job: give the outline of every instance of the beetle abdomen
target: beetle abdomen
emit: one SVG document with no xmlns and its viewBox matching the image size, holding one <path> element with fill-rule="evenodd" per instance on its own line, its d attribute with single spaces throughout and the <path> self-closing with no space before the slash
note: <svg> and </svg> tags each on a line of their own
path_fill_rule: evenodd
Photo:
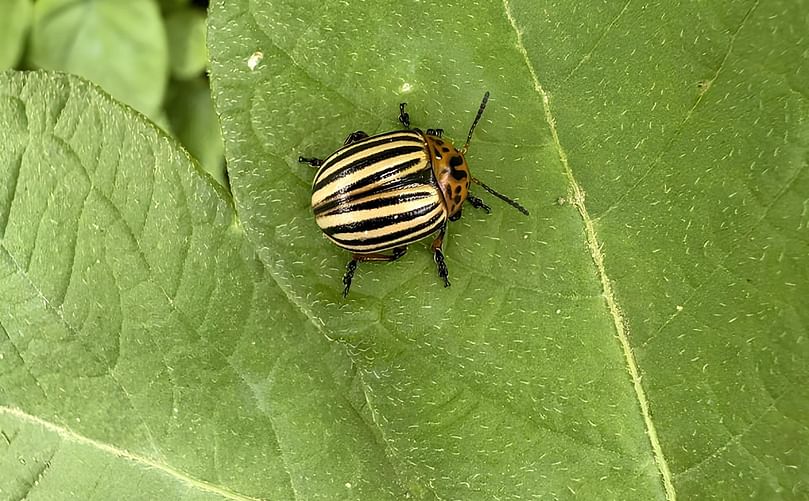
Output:
<svg viewBox="0 0 809 501">
<path fill-rule="evenodd" d="M 312 205 L 317 223 L 327 236 L 339 246 L 357 253 L 377 252 L 405 245 L 424 238 L 438 230 L 446 222 L 446 210 L 432 180 L 432 171 L 423 135 L 415 131 L 402 131 L 376 135 L 341 148 L 325 160 L 316 175 L 313 184 Z"/>
</svg>

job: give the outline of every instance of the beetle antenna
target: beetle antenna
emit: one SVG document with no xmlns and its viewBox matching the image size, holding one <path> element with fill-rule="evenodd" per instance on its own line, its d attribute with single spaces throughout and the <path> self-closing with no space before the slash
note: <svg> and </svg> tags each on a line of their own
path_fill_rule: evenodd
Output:
<svg viewBox="0 0 809 501">
<path fill-rule="evenodd" d="M 490 95 L 490 94 L 487 90 L 484 95 L 478 111 L 476 116 L 470 128 L 466 142 L 461 149 L 461 153 L 465 155 L 468 149 L 469 144 L 471 140 L 473 132 L 477 125 L 484 111 Z"/>
<path fill-rule="evenodd" d="M 472 181 L 476 184 L 480 186 L 488 192 L 504 201 L 522 213 L 526 215 L 530 215 L 527 209 L 523 206 L 517 202 L 501 194 L 485 184 L 476 178 L 472 177 Z M 485 99 L 484 102 L 485 105 Z"/>
</svg>

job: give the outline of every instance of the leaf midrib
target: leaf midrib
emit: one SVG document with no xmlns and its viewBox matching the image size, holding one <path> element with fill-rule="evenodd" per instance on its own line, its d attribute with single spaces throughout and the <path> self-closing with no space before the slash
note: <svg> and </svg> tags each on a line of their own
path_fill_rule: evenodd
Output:
<svg viewBox="0 0 809 501">
<path fill-rule="evenodd" d="M 503 0 L 503 6 L 508 21 L 516 34 L 516 46 L 523 58 L 532 80 L 534 89 L 541 100 L 547 124 L 572 192 L 572 202 L 582 218 L 587 242 L 587 246 L 596 269 L 599 281 L 602 285 L 603 294 L 608 311 L 616 330 L 616 336 L 620 343 L 632 381 L 634 390 L 640 409 L 658 470 L 661 476 L 667 500 L 676 501 L 676 495 L 669 466 L 663 452 L 655 426 L 651 416 L 648 399 L 642 384 L 638 365 L 628 339 L 628 334 L 621 309 L 616 299 L 604 265 L 604 258 L 593 221 L 588 212 L 585 203 L 585 195 L 574 175 L 568 161 L 567 155 L 560 142 L 556 125 L 556 120 L 551 111 L 549 97 L 540 82 L 536 72 L 529 59 L 527 50 L 523 42 L 522 34 L 511 11 L 509 0 Z"/>
<path fill-rule="evenodd" d="M 195 478 L 182 471 L 106 443 L 95 440 L 79 434 L 69 429 L 38 417 L 31 415 L 16 407 L 0 406 L 0 415 L 4 415 L 30 425 L 37 426 L 58 435 L 60 439 L 73 443 L 94 448 L 95 449 L 151 469 L 155 469 L 197 490 L 216 494 L 226 499 L 238 501 L 262 501 L 261 499 L 248 496 L 217 486 Z"/>
</svg>

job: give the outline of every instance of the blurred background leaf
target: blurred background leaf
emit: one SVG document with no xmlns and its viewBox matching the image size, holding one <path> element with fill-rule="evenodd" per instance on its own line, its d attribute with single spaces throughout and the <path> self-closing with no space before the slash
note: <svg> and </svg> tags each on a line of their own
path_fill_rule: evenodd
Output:
<svg viewBox="0 0 809 501">
<path fill-rule="evenodd" d="M 0 71 L 16 66 L 21 56 L 25 43 L 32 16 L 33 0 L 4 0 L 0 17 Z"/>
<path fill-rule="evenodd" d="M 190 153 L 217 182 L 228 188 L 221 136 L 216 115 L 212 109 L 207 74 L 207 54 L 206 39 L 207 0 L 139 0 L 130 2 L 117 0 L 3 0 L 5 4 L 0 17 L 0 69 L 51 69 L 77 74 L 98 84 L 114 97 L 139 111 L 180 140 Z"/>
<path fill-rule="evenodd" d="M 118 100 L 131 106 L 153 119 L 158 116 L 161 109 L 168 76 L 168 49 L 164 23 L 158 5 L 153 1 L 92 0 L 88 1 L 62 0 L 40 0 L 35 5 L 29 61 L 35 67 L 72 73 L 97 83 Z"/>
<path fill-rule="evenodd" d="M 175 81 L 170 85 L 166 101 L 166 109 L 170 126 L 179 140 L 213 177 L 223 186 L 228 186 L 224 164 L 224 146 L 221 137 L 218 118 L 213 107 L 210 90 L 207 79 L 200 76 L 192 79 Z"/>
<path fill-rule="evenodd" d="M 206 17 L 204 12 L 195 8 L 182 8 L 170 13 L 166 19 L 166 25 L 169 42 L 169 48 L 172 76 L 180 80 L 189 79 L 204 73 L 207 65 L 207 50 L 205 40 L 206 24 Z"/>
</svg>

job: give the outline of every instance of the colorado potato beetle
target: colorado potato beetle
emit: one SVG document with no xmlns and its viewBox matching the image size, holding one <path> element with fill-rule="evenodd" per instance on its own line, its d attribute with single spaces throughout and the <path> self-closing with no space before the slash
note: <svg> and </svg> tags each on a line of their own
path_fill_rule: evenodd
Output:
<svg viewBox="0 0 809 501">
<path fill-rule="evenodd" d="M 370 136 L 361 130 L 349 134 L 342 147 L 324 159 L 299 157 L 299 162 L 319 168 L 313 180 L 311 204 L 317 224 L 327 237 L 338 246 L 353 253 L 343 278 L 343 297 L 348 294 L 358 263 L 364 261 L 394 261 L 405 255 L 408 245 L 438 233 L 431 246 L 438 273 L 447 288 L 451 283 L 443 252 L 443 243 L 448 221 L 460 219 L 464 202 L 490 213 L 491 208 L 468 191 L 472 182 L 527 215 L 527 209 L 515 201 L 497 192 L 471 175 L 465 157 L 474 131 L 490 97 L 486 91 L 462 149 L 458 150 L 444 138 L 442 129 L 429 129 L 425 132 L 411 126 L 405 103 L 399 105 L 399 121 L 406 129 Z"/>
</svg>

